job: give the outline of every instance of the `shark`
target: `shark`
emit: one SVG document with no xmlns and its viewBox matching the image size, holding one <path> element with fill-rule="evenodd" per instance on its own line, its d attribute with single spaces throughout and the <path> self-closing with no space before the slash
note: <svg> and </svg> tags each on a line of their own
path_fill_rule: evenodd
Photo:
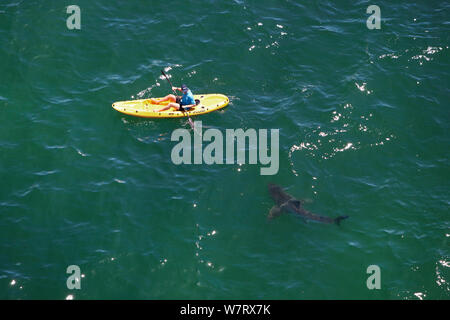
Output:
<svg viewBox="0 0 450 320">
<path fill-rule="evenodd" d="M 318 215 L 304 209 L 303 207 L 304 201 L 295 198 L 287 193 L 279 186 L 270 182 L 268 185 L 269 192 L 274 201 L 275 201 L 276 205 L 272 207 L 268 215 L 268 219 L 272 219 L 278 217 L 284 212 L 292 212 L 300 216 L 306 220 L 312 220 L 328 224 L 335 224 L 340 225 L 340 222 L 349 216 L 339 216 L 335 218 L 324 216 Z"/>
</svg>

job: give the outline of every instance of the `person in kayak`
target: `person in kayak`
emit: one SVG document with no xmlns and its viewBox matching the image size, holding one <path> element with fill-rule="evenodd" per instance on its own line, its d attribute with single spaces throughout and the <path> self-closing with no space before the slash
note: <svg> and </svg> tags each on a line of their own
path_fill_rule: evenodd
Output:
<svg viewBox="0 0 450 320">
<path fill-rule="evenodd" d="M 177 90 L 183 92 L 183 94 L 181 97 L 170 94 L 163 98 L 158 100 L 152 98 L 150 100 L 152 104 L 159 104 L 165 101 L 170 101 L 167 105 L 155 111 L 158 112 L 164 111 L 171 108 L 175 108 L 177 110 L 184 111 L 188 110 L 197 104 L 192 93 L 188 87 L 184 83 L 181 88 L 173 87 L 172 86 L 172 90 Z"/>
</svg>

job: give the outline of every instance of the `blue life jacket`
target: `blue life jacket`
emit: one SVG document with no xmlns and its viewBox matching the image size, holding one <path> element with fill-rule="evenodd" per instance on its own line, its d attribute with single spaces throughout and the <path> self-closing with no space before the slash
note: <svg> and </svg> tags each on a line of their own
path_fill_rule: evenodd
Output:
<svg viewBox="0 0 450 320">
<path fill-rule="evenodd" d="M 196 104 L 194 97 L 191 91 L 189 89 L 187 92 L 182 94 L 181 101 L 182 105 L 189 105 Z"/>
</svg>

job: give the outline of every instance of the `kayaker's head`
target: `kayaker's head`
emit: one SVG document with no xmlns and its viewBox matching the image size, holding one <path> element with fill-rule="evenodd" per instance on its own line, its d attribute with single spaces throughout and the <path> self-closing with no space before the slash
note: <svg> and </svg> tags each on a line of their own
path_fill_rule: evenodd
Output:
<svg viewBox="0 0 450 320">
<path fill-rule="evenodd" d="M 181 88 L 183 92 L 183 93 L 187 93 L 189 89 L 188 88 L 185 84 L 182 84 Z"/>
</svg>

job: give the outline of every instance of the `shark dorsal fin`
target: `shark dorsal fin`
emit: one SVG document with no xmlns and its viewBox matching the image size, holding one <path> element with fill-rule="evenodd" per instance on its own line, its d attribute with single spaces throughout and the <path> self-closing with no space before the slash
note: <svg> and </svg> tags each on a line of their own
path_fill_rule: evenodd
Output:
<svg viewBox="0 0 450 320">
<path fill-rule="evenodd" d="M 289 200 L 289 203 L 293 204 L 295 207 L 300 208 L 302 203 L 300 200 L 292 199 L 293 200 Z"/>
</svg>

